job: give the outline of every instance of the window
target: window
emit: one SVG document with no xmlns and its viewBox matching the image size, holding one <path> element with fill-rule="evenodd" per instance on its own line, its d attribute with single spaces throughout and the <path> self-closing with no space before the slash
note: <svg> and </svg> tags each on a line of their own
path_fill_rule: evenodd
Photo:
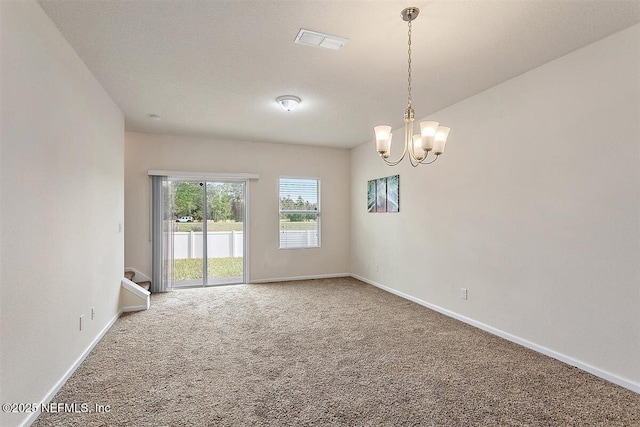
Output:
<svg viewBox="0 0 640 427">
<path fill-rule="evenodd" d="M 305 248 L 315 248 L 320 247 L 320 180 L 316 179 L 286 178 L 279 178 L 279 224 L 280 232 L 279 245 L 280 249 Z"/>
</svg>

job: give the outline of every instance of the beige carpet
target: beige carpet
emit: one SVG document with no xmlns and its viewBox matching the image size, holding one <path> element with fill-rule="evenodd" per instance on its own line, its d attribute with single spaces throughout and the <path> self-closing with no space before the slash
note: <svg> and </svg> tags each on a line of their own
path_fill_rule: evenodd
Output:
<svg viewBox="0 0 640 427">
<path fill-rule="evenodd" d="M 231 286 L 177 291 L 152 297 L 151 310 L 122 316 L 58 394 L 54 402 L 110 405 L 109 413 L 43 413 L 34 426 L 304 426 L 327 425 L 371 426 L 470 426 L 474 425 L 527 426 L 573 425 L 640 426 L 640 395 L 618 386 L 353 279 L 345 278 L 275 284 Z"/>
</svg>

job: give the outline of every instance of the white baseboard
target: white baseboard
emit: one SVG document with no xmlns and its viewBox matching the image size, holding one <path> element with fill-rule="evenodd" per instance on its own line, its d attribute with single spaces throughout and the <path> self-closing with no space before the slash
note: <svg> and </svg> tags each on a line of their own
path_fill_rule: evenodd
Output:
<svg viewBox="0 0 640 427">
<path fill-rule="evenodd" d="M 294 281 L 301 280 L 323 279 L 328 278 L 349 277 L 353 276 L 349 273 L 337 273 L 333 274 L 316 275 L 308 276 L 302 276 L 288 277 L 274 278 L 264 279 L 252 280 L 248 283 L 254 284 L 276 282 Z"/>
<path fill-rule="evenodd" d="M 45 395 L 39 403 L 37 411 L 29 414 L 19 425 L 21 427 L 28 427 L 34 422 L 41 413 L 40 408 L 50 402 L 66 382 L 73 374 L 86 358 L 97 344 L 113 325 L 123 312 L 119 310 L 116 314 L 97 335 L 89 345 L 64 374 Z"/>
<path fill-rule="evenodd" d="M 515 343 L 523 346 L 590 373 L 605 380 L 640 394 L 640 384 L 613 374 L 548 348 L 511 334 L 483 323 L 449 310 L 396 290 L 363 277 L 351 273 L 352 277 L 396 295 L 448 316 Z"/>
</svg>

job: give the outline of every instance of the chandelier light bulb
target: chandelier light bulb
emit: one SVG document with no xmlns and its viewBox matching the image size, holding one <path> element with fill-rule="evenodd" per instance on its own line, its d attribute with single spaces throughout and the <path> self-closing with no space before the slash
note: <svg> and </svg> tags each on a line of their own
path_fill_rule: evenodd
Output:
<svg viewBox="0 0 640 427">
<path fill-rule="evenodd" d="M 439 126 L 434 139 L 434 146 L 433 150 L 436 155 L 443 154 L 445 149 L 445 145 L 451 128 L 444 126 Z"/>
<path fill-rule="evenodd" d="M 376 126 L 374 129 L 376 137 L 376 148 L 378 153 L 382 156 L 388 157 L 390 150 L 392 136 L 391 131 L 391 126 L 384 125 L 380 126 Z"/>
<path fill-rule="evenodd" d="M 435 121 L 424 121 L 420 123 L 422 142 L 422 149 L 427 152 L 433 150 L 434 139 L 439 123 Z"/>
</svg>

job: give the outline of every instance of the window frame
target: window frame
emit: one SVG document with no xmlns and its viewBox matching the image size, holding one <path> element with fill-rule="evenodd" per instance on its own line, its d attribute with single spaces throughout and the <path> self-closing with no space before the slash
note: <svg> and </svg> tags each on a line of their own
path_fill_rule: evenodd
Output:
<svg viewBox="0 0 640 427">
<path fill-rule="evenodd" d="M 278 220 L 277 224 L 278 228 L 278 242 L 279 250 L 317 249 L 321 248 L 321 209 L 321 180 L 319 177 L 299 176 L 279 176 L 277 190 L 278 196 Z M 288 213 L 312 214 L 316 215 L 317 231 L 317 246 L 282 246 L 281 233 L 281 223 L 280 216 Z M 317 210 L 280 210 L 280 203 L 281 181 L 284 180 L 299 180 L 316 181 L 317 185 Z"/>
</svg>

